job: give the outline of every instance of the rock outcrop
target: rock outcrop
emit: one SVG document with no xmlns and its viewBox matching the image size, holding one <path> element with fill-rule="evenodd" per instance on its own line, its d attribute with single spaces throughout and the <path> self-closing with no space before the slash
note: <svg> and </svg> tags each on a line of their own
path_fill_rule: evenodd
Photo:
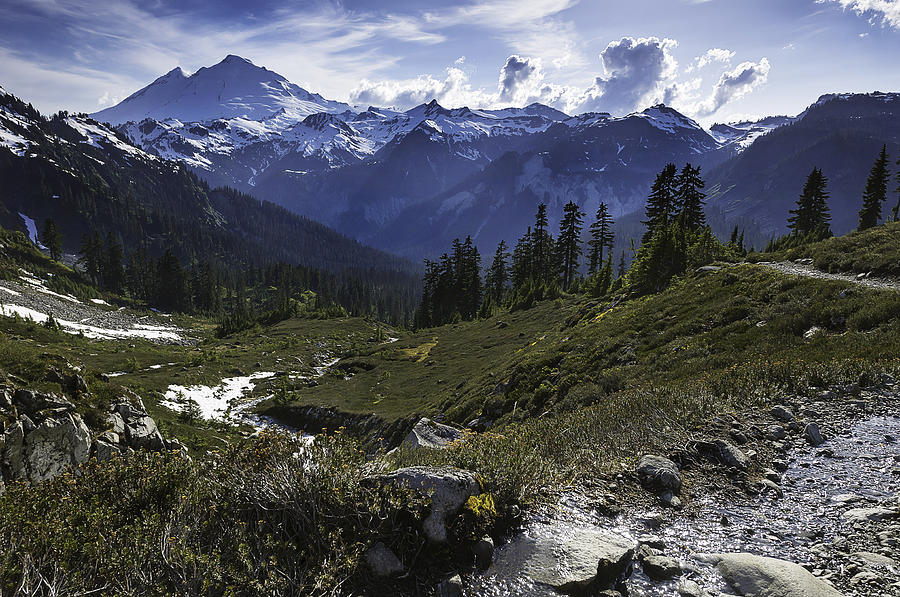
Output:
<svg viewBox="0 0 900 597">
<path fill-rule="evenodd" d="M 92 456 L 102 460 L 137 449 L 154 450 L 174 449 L 186 454 L 186 448 L 176 441 L 165 442 L 154 421 L 145 411 L 139 397 L 130 393 L 112 407 L 107 418 L 108 429 L 94 436 L 77 411 L 76 405 L 67 398 L 53 393 L 22 389 L 0 388 L 0 422 L 5 421 L 0 428 L 0 492 L 9 481 L 24 481 L 34 483 L 49 480 L 84 463 Z M 88 388 L 79 375 L 66 375 L 52 369 L 52 378 L 78 395 L 83 394 Z"/>
<path fill-rule="evenodd" d="M 409 488 L 430 500 L 430 510 L 428 515 L 422 522 L 423 531 L 428 540 L 435 543 L 443 543 L 447 541 L 447 521 L 457 514 L 469 497 L 481 494 L 480 485 L 475 475 L 471 472 L 450 467 L 433 467 L 415 466 L 396 470 L 391 473 L 370 476 L 363 480 L 367 483 L 375 485 L 390 485 Z"/>
<path fill-rule="evenodd" d="M 825 580 L 816 577 L 800 565 L 782 560 L 745 553 L 729 553 L 702 556 L 703 560 L 714 563 L 724 579 L 742 595 L 749 597 L 842 597 L 841 593 Z"/>
<path fill-rule="evenodd" d="M 403 446 L 409 448 L 420 448 L 443 449 L 452 443 L 460 440 L 464 437 L 463 432 L 453 427 L 438 423 L 428 418 L 422 418 L 415 425 L 403 442 Z"/>
</svg>

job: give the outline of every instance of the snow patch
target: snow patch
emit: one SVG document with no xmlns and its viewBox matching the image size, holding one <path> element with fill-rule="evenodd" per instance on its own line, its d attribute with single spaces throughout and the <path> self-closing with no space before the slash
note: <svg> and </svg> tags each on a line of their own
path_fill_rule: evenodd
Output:
<svg viewBox="0 0 900 597">
<path fill-rule="evenodd" d="M 274 377 L 275 372 L 258 372 L 248 376 L 242 376 L 223 379 L 221 384 L 214 387 L 199 385 L 190 386 L 170 385 L 167 390 L 161 405 L 176 411 L 182 412 L 186 409 L 190 401 L 196 402 L 204 419 L 226 421 L 234 418 L 236 408 L 240 399 L 255 388 L 257 380 Z"/>
</svg>

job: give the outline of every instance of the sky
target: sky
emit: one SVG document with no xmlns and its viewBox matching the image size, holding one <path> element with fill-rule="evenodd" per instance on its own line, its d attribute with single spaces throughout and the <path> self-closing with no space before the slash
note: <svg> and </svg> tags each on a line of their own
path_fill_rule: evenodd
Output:
<svg viewBox="0 0 900 597">
<path fill-rule="evenodd" d="M 900 0 L 440 0 L 216 0 L 0 0 L 0 85 L 48 114 L 60 110 L 92 112 L 111 106 L 178 65 L 188 72 L 217 63 L 227 54 L 239 55 L 277 72 L 311 92 L 352 104 L 407 108 L 435 98 L 446 107 L 506 107 L 541 102 L 573 114 L 594 110 L 622 114 L 663 102 L 706 124 L 800 112 L 826 92 L 900 91 Z"/>
</svg>

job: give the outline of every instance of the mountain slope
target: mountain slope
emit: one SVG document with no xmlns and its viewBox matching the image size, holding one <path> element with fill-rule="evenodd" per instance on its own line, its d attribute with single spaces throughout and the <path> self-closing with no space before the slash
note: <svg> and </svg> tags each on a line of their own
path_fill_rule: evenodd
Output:
<svg viewBox="0 0 900 597">
<path fill-rule="evenodd" d="M 100 111 L 91 115 L 98 121 L 119 124 L 130 121 L 139 122 L 147 118 L 163 119 L 172 118 L 188 121 L 197 121 L 236 117 L 259 119 L 270 116 L 280 110 L 289 110 L 300 117 L 319 112 L 341 112 L 349 109 L 349 105 L 324 99 L 320 95 L 311 93 L 290 82 L 279 74 L 257 66 L 248 60 L 234 55 L 229 55 L 216 65 L 202 68 L 188 77 L 181 68 L 176 68 L 130 96 L 115 106 Z"/>
<path fill-rule="evenodd" d="M 233 266 L 250 264 L 259 265 L 279 261 L 334 271 L 351 268 L 414 271 L 410 263 L 359 244 L 317 223 L 292 214 L 282 208 L 227 189 L 213 189 L 180 164 L 164 160 L 136 148 L 116 132 L 87 117 L 62 114 L 46 119 L 15 96 L 0 94 L 0 178 L 5 182 L 0 190 L 0 226 L 24 230 L 28 221 L 40 223 L 46 218 L 54 218 L 62 231 L 65 250 L 75 251 L 83 234 L 90 232 L 114 235 L 128 251 L 144 249 L 155 255 L 169 248 L 184 260 L 218 261 Z"/>
<path fill-rule="evenodd" d="M 709 173 L 710 202 L 732 217 L 751 216 L 756 219 L 767 236 L 784 233 L 789 209 L 793 208 L 808 174 L 814 166 L 821 168 L 828 180 L 833 231 L 839 235 L 856 227 L 858 212 L 867 175 L 882 145 L 887 144 L 889 155 L 896 156 L 900 150 L 900 93 L 825 95 L 811 106 L 790 125 L 778 128 L 758 139 L 744 151 Z"/>
</svg>

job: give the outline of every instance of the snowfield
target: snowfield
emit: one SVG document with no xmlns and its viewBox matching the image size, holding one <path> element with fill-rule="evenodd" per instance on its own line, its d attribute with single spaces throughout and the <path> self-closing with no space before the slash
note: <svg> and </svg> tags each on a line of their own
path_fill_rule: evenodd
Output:
<svg viewBox="0 0 900 597">
<path fill-rule="evenodd" d="M 259 372 L 246 376 L 241 376 L 223 379 L 221 384 L 213 387 L 202 385 L 186 386 L 170 385 L 160 405 L 182 413 L 186 408 L 191 400 L 199 406 L 202 418 L 209 420 L 227 421 L 240 419 L 241 412 L 247 409 L 251 404 L 240 404 L 241 398 L 252 392 L 256 385 L 255 381 L 273 377 L 275 372 Z"/>
</svg>

